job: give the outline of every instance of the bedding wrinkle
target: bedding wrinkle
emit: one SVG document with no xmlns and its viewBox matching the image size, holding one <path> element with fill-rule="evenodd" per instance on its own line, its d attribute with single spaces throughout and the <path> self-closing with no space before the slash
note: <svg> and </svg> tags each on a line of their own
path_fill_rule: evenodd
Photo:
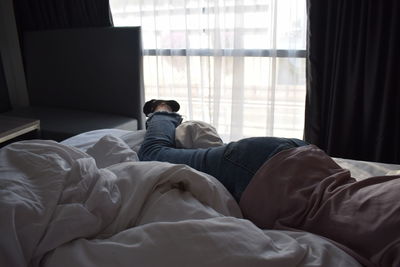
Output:
<svg viewBox="0 0 400 267">
<path fill-rule="evenodd" d="M 51 199 L 57 198 L 62 188 L 63 181 L 59 178 L 64 176 L 66 172 L 68 163 L 62 165 L 58 157 L 51 157 L 49 151 L 45 152 L 43 151 L 50 147 L 44 142 L 38 142 L 36 146 L 29 143 L 20 142 L 10 145 L 5 149 L 0 149 L 0 156 L 6 160 L 0 160 L 0 174 L 5 169 L 5 176 L 0 178 L 1 186 L 1 208 L 4 225 L 0 228 L 5 229 L 11 227 L 15 231 L 10 231 L 10 235 L 3 235 L 3 240 L 10 247 L 16 246 L 14 253 L 25 255 L 20 259 L 15 260 L 17 261 L 10 260 L 10 266 L 21 266 L 21 261 L 28 263 L 35 253 L 35 251 L 45 233 L 45 226 L 51 221 L 52 211 L 56 205 Z M 78 154 L 82 156 L 81 151 L 77 153 L 70 153 L 67 158 L 70 159 Z M 61 149 L 54 147 L 51 151 L 57 151 L 63 153 Z M 12 222 L 7 219 L 12 217 Z M 75 149 L 70 149 L 71 152 Z"/>
<path fill-rule="evenodd" d="M 112 181 L 112 173 L 98 170 L 94 160 L 90 158 L 85 158 L 81 159 L 77 159 L 64 179 L 64 187 L 58 199 L 53 199 L 58 203 L 52 214 L 51 222 L 47 226 L 46 231 L 36 251 L 38 264 L 41 258 L 48 252 L 64 243 L 69 242 L 77 238 L 82 237 L 90 238 L 95 236 L 110 224 L 119 210 L 120 202 L 118 197 L 116 198 L 112 187 L 108 186 L 108 181 Z"/>
<path fill-rule="evenodd" d="M 381 266 L 400 266 L 400 261 L 399 257 L 400 253 L 400 241 L 399 239 L 389 244 L 378 254 L 374 256 L 374 261 L 378 262 Z"/>
</svg>

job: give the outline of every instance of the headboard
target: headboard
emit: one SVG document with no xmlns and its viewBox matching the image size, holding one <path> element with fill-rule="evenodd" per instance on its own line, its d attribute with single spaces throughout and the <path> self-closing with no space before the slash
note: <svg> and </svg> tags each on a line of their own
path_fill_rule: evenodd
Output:
<svg viewBox="0 0 400 267">
<path fill-rule="evenodd" d="M 142 113 L 142 108 L 144 100 L 142 64 L 141 27 L 97 27 L 93 28 L 68 29 L 25 32 L 23 42 L 23 56 L 29 97 L 31 106 L 42 106 L 83 110 L 107 113 L 132 117 L 137 119 L 139 128 L 143 128 L 144 122 L 144 117 Z"/>
</svg>

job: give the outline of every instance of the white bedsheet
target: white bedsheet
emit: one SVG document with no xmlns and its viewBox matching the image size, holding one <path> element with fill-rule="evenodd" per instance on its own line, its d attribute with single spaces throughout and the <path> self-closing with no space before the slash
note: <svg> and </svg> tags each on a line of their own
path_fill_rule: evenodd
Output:
<svg viewBox="0 0 400 267">
<path fill-rule="evenodd" d="M 326 240 L 309 233 L 278 231 L 262 231 L 250 222 L 241 218 L 239 207 L 222 185 L 214 178 L 185 166 L 156 162 L 132 162 L 125 145 L 121 145 L 122 157 L 115 149 L 109 154 L 111 165 L 101 169 L 97 167 L 95 158 L 76 148 L 50 141 L 37 140 L 15 143 L 0 150 L 0 266 L 24 266 L 224 266 L 359 266 L 355 260 Z M 109 147 L 108 141 L 118 142 L 123 140 L 107 137 L 102 140 L 105 152 Z M 100 161 L 106 165 L 104 158 Z"/>
</svg>

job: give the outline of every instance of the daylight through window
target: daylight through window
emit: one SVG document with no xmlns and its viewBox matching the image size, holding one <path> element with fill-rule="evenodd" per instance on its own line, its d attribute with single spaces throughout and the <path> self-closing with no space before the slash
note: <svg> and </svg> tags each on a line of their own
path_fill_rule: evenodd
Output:
<svg viewBox="0 0 400 267">
<path fill-rule="evenodd" d="M 156 1 L 110 0 L 115 26 L 141 26 L 144 51 L 145 100 L 155 98 L 177 99 L 182 105 L 181 114 L 185 115 L 185 119 L 206 121 L 215 126 L 225 142 L 251 136 L 262 136 L 303 137 L 305 88 L 306 26 L 306 4 L 304 0 L 205 1 L 183 0 Z"/>
</svg>

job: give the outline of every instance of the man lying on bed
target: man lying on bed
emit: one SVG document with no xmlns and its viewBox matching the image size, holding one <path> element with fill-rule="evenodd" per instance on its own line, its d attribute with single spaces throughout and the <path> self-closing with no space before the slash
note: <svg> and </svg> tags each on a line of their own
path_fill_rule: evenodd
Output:
<svg viewBox="0 0 400 267">
<path fill-rule="evenodd" d="M 147 130 L 144 141 L 139 151 L 139 158 L 143 161 L 163 161 L 180 164 L 185 164 L 215 177 L 223 184 L 238 202 L 245 217 L 261 228 L 268 229 L 302 230 L 314 233 L 330 239 L 366 266 L 400 266 L 400 196 L 400 176 L 374 177 L 358 182 L 350 176 L 350 172 L 340 167 L 327 155 L 315 146 L 296 139 L 269 137 L 248 138 L 215 147 L 196 149 L 180 149 L 175 147 L 175 130 L 183 119 L 177 112 L 180 106 L 175 100 L 151 100 L 145 103 L 143 110 L 148 119 L 146 123 Z"/>
</svg>

